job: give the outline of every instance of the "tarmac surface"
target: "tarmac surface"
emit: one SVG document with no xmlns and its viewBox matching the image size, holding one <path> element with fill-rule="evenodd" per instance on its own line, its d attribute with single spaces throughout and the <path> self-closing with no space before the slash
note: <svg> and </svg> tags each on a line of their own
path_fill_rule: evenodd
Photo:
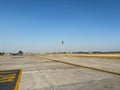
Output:
<svg viewBox="0 0 120 90">
<path fill-rule="evenodd" d="M 53 55 L 55 56 L 44 56 L 46 57 L 42 56 L 45 58 L 48 58 L 49 60 L 58 61 L 64 63 L 71 64 L 75 66 L 86 67 L 87 68 L 96 69 L 100 71 L 105 71 L 106 72 L 120 75 L 120 60 L 116 59 L 107 59 L 93 58 L 86 58 L 72 57 L 61 55 L 63 56 L 56 55 L 58 56 Z"/>
<path fill-rule="evenodd" d="M 30 55 L 28 56 L 0 56 L 0 70 L 21 69 L 20 68 L 24 69 L 23 70 L 22 77 L 21 79 L 20 86 L 19 90 L 120 90 L 120 76 L 118 75 L 111 74 L 94 70 L 86 68 L 78 67 L 60 62 L 56 61 L 54 61 L 39 57 Z M 104 59 L 103 64 L 104 62 L 106 63 L 111 65 L 111 64 L 117 67 L 120 65 L 120 61 L 117 60 L 109 61 L 111 63 L 107 63 L 106 59 L 105 61 Z M 69 58 L 63 57 L 61 57 L 61 58 L 65 60 L 69 60 Z M 56 57 L 55 58 L 55 59 L 59 58 L 60 60 L 60 57 Z M 92 61 L 97 63 L 97 62 L 97 61 Z M 89 60 L 91 59 L 88 59 L 89 63 L 90 62 Z M 100 61 L 98 60 L 98 64 Z M 119 71 L 120 67 L 119 69 L 116 71 Z M 77 60 L 76 61 L 77 63 Z"/>
</svg>

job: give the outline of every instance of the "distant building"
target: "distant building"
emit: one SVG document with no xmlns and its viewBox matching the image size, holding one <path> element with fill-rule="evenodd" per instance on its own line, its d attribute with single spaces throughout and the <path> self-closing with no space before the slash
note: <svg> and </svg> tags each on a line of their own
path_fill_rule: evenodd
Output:
<svg viewBox="0 0 120 90">
<path fill-rule="evenodd" d="M 17 56 L 22 56 L 24 54 L 22 53 L 24 52 L 20 51 L 17 53 L 10 53 L 10 55 Z"/>
<path fill-rule="evenodd" d="M 24 52 L 20 51 L 19 50 L 18 55 L 22 56 L 20 55 L 23 55 L 23 53 Z"/>
</svg>

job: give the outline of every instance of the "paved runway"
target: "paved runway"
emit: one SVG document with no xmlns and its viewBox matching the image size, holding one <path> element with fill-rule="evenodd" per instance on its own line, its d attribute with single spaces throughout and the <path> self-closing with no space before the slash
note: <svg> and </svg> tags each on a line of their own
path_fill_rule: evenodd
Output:
<svg viewBox="0 0 120 90">
<path fill-rule="evenodd" d="M 42 57 L 46 58 L 50 60 L 56 61 L 72 65 L 80 67 L 89 68 L 100 71 L 107 72 L 113 74 L 120 75 L 120 60 L 116 59 L 107 59 L 93 58 L 83 58 L 75 57 L 71 57 L 67 56 L 69 57 L 63 55 L 63 56 L 56 55 L 58 56 L 52 55 L 54 56 L 44 56 L 46 57 L 42 56 L 38 56 L 38 57 Z"/>
<path fill-rule="evenodd" d="M 0 70 L 16 69 L 23 68 L 23 71 L 19 90 L 120 90 L 120 76 L 102 72 L 85 68 L 79 67 L 74 66 L 66 64 L 59 62 L 54 61 L 34 56 L 20 56 L 22 57 L 16 56 L 0 56 Z"/>
</svg>

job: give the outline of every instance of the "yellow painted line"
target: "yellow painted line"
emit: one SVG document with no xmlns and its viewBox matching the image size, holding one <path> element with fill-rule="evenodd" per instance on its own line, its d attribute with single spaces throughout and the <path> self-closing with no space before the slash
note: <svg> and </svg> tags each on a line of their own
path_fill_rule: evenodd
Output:
<svg viewBox="0 0 120 90">
<path fill-rule="evenodd" d="M 22 74 L 22 70 L 21 68 L 18 76 L 18 77 L 14 90 L 19 90 L 20 81 Z"/>
<path fill-rule="evenodd" d="M 3 79 L 5 80 L 0 80 L 0 82 L 12 82 L 14 80 L 12 79 Z"/>
<path fill-rule="evenodd" d="M 15 73 L 17 71 L 13 71 L 9 72 L 0 72 L 0 74 L 4 74 Z"/>
<path fill-rule="evenodd" d="M 14 77 L 17 75 L 15 74 L 10 74 L 6 75 L 0 75 L 0 78 L 9 77 L 9 78 Z"/>
<path fill-rule="evenodd" d="M 16 77 L 14 76 L 6 76 L 8 77 L 4 77 L 0 78 L 0 80 L 5 79 L 14 79 Z"/>
<path fill-rule="evenodd" d="M 17 74 L 10 74 L 8 75 L 4 75 L 1 77 L 0 78 L 0 82 L 8 82 L 6 81 L 10 82 L 8 81 L 14 81 L 14 79 L 16 75 Z"/>
<path fill-rule="evenodd" d="M 59 60 L 55 59 L 53 59 L 45 57 L 41 57 L 37 56 L 40 58 L 42 58 L 50 60 L 59 62 L 71 65 L 75 66 L 80 67 L 91 69 L 98 71 L 99 71 L 111 74 L 118 75 L 120 76 L 120 73 L 118 72 L 111 71 L 102 69 L 95 68 L 82 65 L 80 65 L 72 63 Z"/>
<path fill-rule="evenodd" d="M 11 75 L 11 76 L 8 77 L 10 78 L 15 78 L 15 75 Z"/>
<path fill-rule="evenodd" d="M 10 80 L 14 80 L 14 78 L 4 78 L 0 79 L 0 81 L 7 80 L 12 79 Z"/>
<path fill-rule="evenodd" d="M 8 80 L 12 80 L 13 82 L 14 78 L 2 78 L 4 79 L 0 79 L 0 81 Z"/>
</svg>

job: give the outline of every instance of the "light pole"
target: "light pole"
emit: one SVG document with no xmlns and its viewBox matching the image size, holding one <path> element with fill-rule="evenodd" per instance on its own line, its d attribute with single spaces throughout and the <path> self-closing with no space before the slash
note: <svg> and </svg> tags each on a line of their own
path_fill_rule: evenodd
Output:
<svg viewBox="0 0 120 90">
<path fill-rule="evenodd" d="M 62 54 L 64 54 L 63 45 L 64 45 L 64 41 L 62 41 Z"/>
</svg>

